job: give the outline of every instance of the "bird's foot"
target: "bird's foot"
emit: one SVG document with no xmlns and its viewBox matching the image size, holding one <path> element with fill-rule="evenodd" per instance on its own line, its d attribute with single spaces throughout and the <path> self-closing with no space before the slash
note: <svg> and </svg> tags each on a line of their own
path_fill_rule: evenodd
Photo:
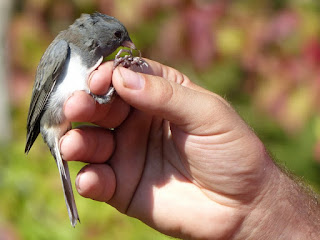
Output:
<svg viewBox="0 0 320 240">
<path fill-rule="evenodd" d="M 111 85 L 108 91 L 105 95 L 96 95 L 92 93 L 89 94 L 93 97 L 94 100 L 100 104 L 106 104 L 111 102 L 114 97 L 115 93 L 115 88 L 112 86 Z"/>
<path fill-rule="evenodd" d="M 124 49 L 120 49 L 118 53 L 116 54 L 114 62 L 113 69 L 120 65 L 126 68 L 131 68 L 129 67 L 137 66 L 141 68 L 142 71 L 143 67 L 143 66 L 148 67 L 148 66 L 147 62 L 143 60 L 141 56 L 141 53 L 138 49 L 139 53 L 139 56 L 134 57 L 131 48 L 130 50 Z M 127 55 L 121 56 L 120 55 L 124 52 L 128 53 Z"/>
<path fill-rule="evenodd" d="M 119 49 L 121 50 L 116 54 L 114 62 L 113 69 L 120 65 L 126 68 L 129 68 L 135 66 L 139 67 L 142 71 L 144 66 L 148 68 L 148 63 L 141 58 L 141 53 L 139 50 L 139 56 L 134 57 L 132 51 L 132 50 L 123 49 Z M 114 97 L 116 93 L 115 88 L 111 85 L 108 91 L 105 95 L 96 95 L 92 93 L 90 93 L 94 100 L 100 104 L 106 104 L 111 102 Z M 125 52 L 129 54 L 122 56 L 120 56 L 120 55 Z"/>
</svg>

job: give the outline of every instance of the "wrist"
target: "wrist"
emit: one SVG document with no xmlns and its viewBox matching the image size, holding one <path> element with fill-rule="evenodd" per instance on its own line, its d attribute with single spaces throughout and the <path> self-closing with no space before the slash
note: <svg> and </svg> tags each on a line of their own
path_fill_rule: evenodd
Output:
<svg viewBox="0 0 320 240">
<path fill-rule="evenodd" d="M 242 225 L 239 235 L 235 236 L 235 239 L 317 239 L 320 234 L 320 207 L 314 193 L 310 190 L 293 180 L 286 174 L 281 171 L 274 163 L 269 169 L 270 173 L 266 182 L 264 188 L 256 199 L 247 216 Z"/>
</svg>

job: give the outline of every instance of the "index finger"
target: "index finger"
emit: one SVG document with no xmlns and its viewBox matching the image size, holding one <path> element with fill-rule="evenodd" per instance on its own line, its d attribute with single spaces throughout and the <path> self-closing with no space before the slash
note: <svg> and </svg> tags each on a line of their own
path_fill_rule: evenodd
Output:
<svg viewBox="0 0 320 240">
<path fill-rule="evenodd" d="M 169 81 L 172 81 L 179 84 L 184 86 L 201 92 L 205 92 L 209 94 L 213 93 L 191 82 L 189 78 L 184 75 L 184 74 L 173 68 L 149 59 L 143 58 L 147 65 L 137 66 L 135 65 L 129 68 L 135 72 L 139 72 L 147 74 L 161 77 Z M 109 61 L 104 63 L 100 65 L 98 69 L 92 73 L 89 82 L 90 91 L 95 94 L 100 95 L 106 94 L 109 88 L 110 84 L 112 80 L 113 65 L 113 61 Z"/>
<path fill-rule="evenodd" d="M 95 102 L 93 98 L 88 94 L 83 91 L 77 91 L 65 102 L 64 107 L 64 111 L 65 115 L 69 121 L 74 122 L 91 122 L 96 124 L 102 127 L 109 128 L 114 128 L 120 125 L 128 115 L 131 107 L 116 96 L 111 103 L 101 105 Z M 88 83 L 90 90 L 93 94 L 99 95 L 103 95 L 107 92 L 110 87 L 111 82 L 111 78 L 113 70 L 113 62 L 106 62 L 98 67 L 95 71 L 92 72 L 89 78 Z"/>
</svg>

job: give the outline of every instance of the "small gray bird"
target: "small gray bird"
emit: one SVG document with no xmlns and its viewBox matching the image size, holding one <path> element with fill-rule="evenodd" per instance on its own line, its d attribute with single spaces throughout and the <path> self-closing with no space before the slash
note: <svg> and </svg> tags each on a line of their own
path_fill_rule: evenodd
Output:
<svg viewBox="0 0 320 240">
<path fill-rule="evenodd" d="M 131 49 L 135 49 L 135 45 L 133 44 L 125 27 L 116 18 L 99 13 L 93 14 L 82 14 L 67 30 L 60 32 L 47 49 L 42 57 L 38 66 L 29 109 L 27 123 L 27 138 L 26 142 L 25 153 L 28 153 L 37 137 L 40 133 L 48 146 L 56 162 L 59 171 L 70 221 L 72 226 L 75 226 L 79 217 L 73 194 L 68 165 L 63 159 L 60 153 L 59 144 L 59 140 L 67 131 L 71 129 L 71 123 L 67 121 L 63 111 L 64 102 L 77 90 L 83 90 L 92 95 L 95 100 L 101 104 L 110 102 L 112 96 L 115 88 L 111 87 L 106 95 L 100 96 L 90 93 L 87 81 L 90 73 L 100 65 L 104 57 L 109 55 L 121 46 L 127 47 Z"/>
</svg>

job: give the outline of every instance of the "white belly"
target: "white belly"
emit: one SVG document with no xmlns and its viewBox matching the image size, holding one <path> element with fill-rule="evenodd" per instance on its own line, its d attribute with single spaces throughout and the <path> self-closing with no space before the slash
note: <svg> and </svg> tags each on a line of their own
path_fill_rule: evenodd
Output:
<svg viewBox="0 0 320 240">
<path fill-rule="evenodd" d="M 99 66 L 103 59 L 103 57 L 101 57 L 95 66 L 89 69 L 84 65 L 82 63 L 79 55 L 71 55 L 70 60 L 66 62 L 66 66 L 64 71 L 61 74 L 57 80 L 55 87 L 48 100 L 47 110 L 52 111 L 53 115 L 61 119 L 62 120 L 64 118 L 63 109 L 64 102 L 76 91 L 80 91 L 82 90 L 88 93 L 90 92 L 88 85 L 88 78 L 91 72 Z"/>
</svg>

